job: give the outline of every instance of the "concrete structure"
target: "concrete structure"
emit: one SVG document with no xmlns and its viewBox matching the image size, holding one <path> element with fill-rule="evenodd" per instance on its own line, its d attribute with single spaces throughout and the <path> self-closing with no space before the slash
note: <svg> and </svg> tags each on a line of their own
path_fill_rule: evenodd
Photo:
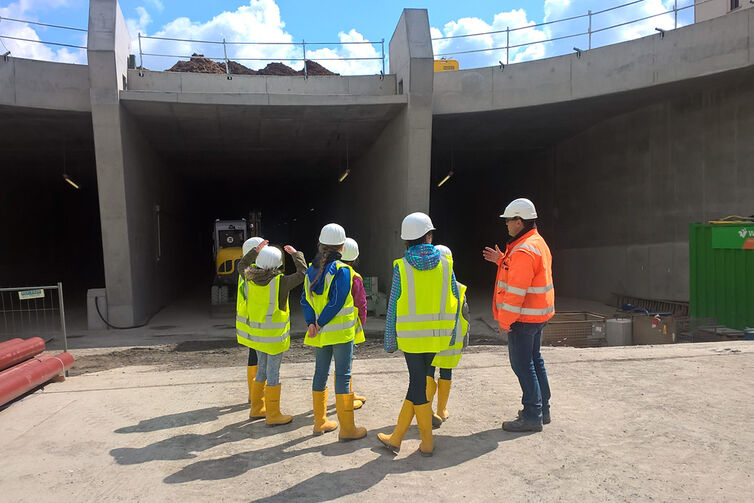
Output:
<svg viewBox="0 0 754 503">
<path fill-rule="evenodd" d="M 36 229 L 32 256 L 18 247 L 2 253 L 2 279 L 11 284 L 65 280 L 84 298 L 85 289 L 106 286 L 109 321 L 126 326 L 141 323 L 194 284 L 208 285 L 211 278 L 210 229 L 214 218 L 239 218 L 256 209 L 263 210 L 263 234 L 274 242 L 290 242 L 313 256 L 319 226 L 337 220 L 362 244 L 361 273 L 379 276 L 383 292 L 389 283 L 392 259 L 401 254 L 400 219 L 411 211 L 430 211 L 438 227 L 437 240 L 454 248 L 458 275 L 474 286 L 488 289 L 492 273 L 478 257 L 483 245 L 504 242 L 505 230 L 497 216 L 510 198 L 530 195 L 541 209 L 541 227 L 554 249 L 558 294 L 604 301 L 613 293 L 682 300 L 688 296 L 687 222 L 753 212 L 748 204 L 754 184 L 751 156 L 754 137 L 753 59 L 754 10 L 747 9 L 670 32 L 572 55 L 506 66 L 434 74 L 427 10 L 405 9 L 390 42 L 390 71 L 387 76 L 315 77 L 227 76 L 127 70 L 130 40 L 116 0 L 93 0 L 90 4 L 88 67 L 14 59 L 0 63 L 0 147 L 9 191 L 2 196 L 3 214 L 10 214 L 14 234 Z M 78 193 L 61 184 L 63 172 L 84 182 Z M 454 177 L 439 190 L 435 184 L 452 169 Z M 347 168 L 351 175 L 340 185 L 336 179 Z M 66 214 L 63 231 L 56 215 Z"/>
<path fill-rule="evenodd" d="M 754 4 L 748 0 L 695 0 L 694 12 L 695 16 L 695 22 L 701 22 L 721 16 L 731 12 L 735 12 L 739 10 L 751 8 Z"/>
</svg>

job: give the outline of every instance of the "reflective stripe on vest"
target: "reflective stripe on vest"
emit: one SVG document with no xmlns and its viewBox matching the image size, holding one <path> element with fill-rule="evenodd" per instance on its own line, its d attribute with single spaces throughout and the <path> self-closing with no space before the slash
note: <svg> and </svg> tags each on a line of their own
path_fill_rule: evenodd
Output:
<svg viewBox="0 0 754 503">
<path fill-rule="evenodd" d="M 554 312 L 554 305 L 543 309 L 525 308 L 520 307 L 511 305 L 506 303 L 501 304 L 496 304 L 497 308 L 507 310 L 507 311 L 524 315 L 530 315 L 534 316 L 545 315 Z"/>
<path fill-rule="evenodd" d="M 502 281 L 498 281 L 497 284 L 498 288 L 501 288 L 508 292 L 513 293 L 517 295 L 523 296 L 527 293 L 537 293 L 542 294 L 548 292 L 554 288 L 553 283 L 543 287 L 530 287 L 524 290 L 524 289 L 519 288 L 508 285 Z"/>
<path fill-rule="evenodd" d="M 457 282 L 459 293 L 461 298 L 460 303 L 460 313 L 456 330 L 456 340 L 454 345 L 444 350 L 437 353 L 433 359 L 431 366 L 447 369 L 455 368 L 460 363 L 465 337 L 468 332 L 469 326 L 468 320 L 463 317 L 463 306 L 466 295 L 467 287 L 461 283 Z"/>
<path fill-rule="evenodd" d="M 248 292 L 248 282 L 243 279 L 240 274 L 238 278 L 237 297 L 236 331 L 248 335 L 249 331 L 247 306 Z"/>
<path fill-rule="evenodd" d="M 267 289 L 266 310 L 263 315 L 257 311 L 255 316 L 248 307 L 252 299 L 248 294 L 249 289 L 248 282 L 245 290 L 247 294 L 247 316 L 245 320 L 248 327 L 248 332 L 237 330 L 237 338 L 239 343 L 260 351 L 270 354 L 278 354 L 287 350 L 290 346 L 290 319 L 288 303 L 285 311 L 279 309 L 278 295 L 281 275 L 274 277 L 266 286 L 253 285 L 254 292 L 261 292 Z M 259 299 L 253 299 L 255 306 L 260 307 Z M 256 320 L 251 318 L 257 316 Z M 237 316 L 237 320 L 242 316 Z"/>
<path fill-rule="evenodd" d="M 405 274 L 405 291 L 402 290 L 397 304 L 396 323 L 396 331 L 398 346 L 402 351 L 412 353 L 437 352 L 447 349 L 455 327 L 458 302 L 451 290 L 452 264 L 444 255 L 440 260 L 439 265 L 430 271 L 420 271 L 418 274 L 405 258 L 395 262 L 399 265 L 399 271 Z M 436 282 L 437 278 L 432 278 L 429 274 L 441 274 L 442 280 L 440 292 L 439 312 L 427 313 L 417 313 L 417 290 L 427 286 L 417 286 L 417 275 L 420 274 L 422 278 L 421 282 Z M 431 296 L 433 292 L 420 292 L 423 301 L 427 299 L 427 293 Z"/>
</svg>

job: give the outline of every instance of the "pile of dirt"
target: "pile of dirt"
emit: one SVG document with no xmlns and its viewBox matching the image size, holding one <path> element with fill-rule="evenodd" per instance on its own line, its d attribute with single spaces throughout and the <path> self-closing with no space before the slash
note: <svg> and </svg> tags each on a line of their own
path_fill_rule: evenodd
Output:
<svg viewBox="0 0 754 503">
<path fill-rule="evenodd" d="M 210 59 L 204 57 L 204 55 L 194 53 L 189 61 L 179 61 L 167 71 L 178 72 L 203 73 L 212 73 L 217 74 L 222 73 L 226 73 L 224 66 Z"/>
<path fill-rule="evenodd" d="M 214 61 L 205 57 L 201 54 L 193 53 L 189 61 L 179 61 L 166 71 L 179 72 L 226 74 L 225 63 Z M 261 75 L 284 76 L 297 76 L 304 75 L 304 69 L 297 71 L 290 67 L 280 62 L 269 63 L 266 67 L 260 70 L 253 70 L 233 60 L 228 61 L 228 70 L 230 74 L 237 75 Z M 313 76 L 322 76 L 339 75 L 336 73 L 332 72 L 321 65 L 311 60 L 306 60 L 306 66 L 307 74 Z"/>
</svg>

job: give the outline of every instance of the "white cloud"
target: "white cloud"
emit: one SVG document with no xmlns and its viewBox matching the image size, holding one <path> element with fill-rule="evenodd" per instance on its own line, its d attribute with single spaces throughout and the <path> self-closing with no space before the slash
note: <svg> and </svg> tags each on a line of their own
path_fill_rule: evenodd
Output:
<svg viewBox="0 0 754 503">
<path fill-rule="evenodd" d="M 497 50 L 475 52 L 446 56 L 458 60 L 462 68 L 489 66 L 496 65 L 499 61 L 506 62 L 506 45 L 514 46 L 507 52 L 508 62 L 513 63 L 545 57 L 545 45 L 539 42 L 546 38 L 544 31 L 534 26 L 535 22 L 529 19 L 524 9 L 516 9 L 495 14 L 491 23 L 475 17 L 462 18 L 446 23 L 441 30 L 435 27 L 431 27 L 432 38 L 445 37 L 479 33 L 498 32 L 477 36 L 433 41 L 433 49 L 436 56 L 456 52 L 498 48 Z M 511 28 L 510 34 L 506 33 L 506 28 Z"/>
<path fill-rule="evenodd" d="M 32 42 L 4 39 L 0 39 L 2 52 L 8 49 L 13 57 L 53 61 L 82 64 L 86 64 L 86 51 L 80 49 L 60 47 Z M 0 8 L 0 17 L 6 17 L 36 21 L 34 14 L 40 10 L 53 9 L 67 6 L 67 0 L 20 0 Z M 7 36 L 32 40 L 61 41 L 61 31 L 50 29 L 44 33 L 45 37 L 40 37 L 37 28 L 33 25 L 3 20 L 0 24 L 0 32 Z M 85 47 L 87 42 L 85 33 L 79 32 L 74 36 L 70 38 L 70 31 L 63 34 L 66 43 Z"/>
<path fill-rule="evenodd" d="M 600 11 L 627 3 L 627 0 L 616 0 L 607 4 L 601 0 L 545 0 L 545 21 L 552 21 L 585 14 L 591 9 L 593 13 L 592 20 L 592 42 L 593 48 L 656 34 L 655 28 L 670 30 L 675 27 L 675 18 L 672 12 L 674 0 L 649 0 L 604 12 Z M 588 16 L 576 20 L 548 25 L 545 29 L 549 37 L 560 37 L 587 31 L 589 23 Z M 570 49 L 574 44 L 584 49 L 589 45 L 587 35 L 548 44 L 548 53 L 559 54 Z M 693 7 L 678 12 L 678 27 L 693 23 Z M 693 6 L 693 0 L 678 0 L 678 8 Z M 631 21 L 646 18 L 650 18 L 619 26 L 615 26 Z"/>
<path fill-rule="evenodd" d="M 160 0 L 146 0 L 149 5 L 150 5 L 157 10 L 161 12 L 164 10 L 164 5 L 162 1 Z"/>
<path fill-rule="evenodd" d="M 248 5 L 243 5 L 231 12 L 225 11 L 216 15 L 206 22 L 197 22 L 185 17 L 176 18 L 153 32 L 149 32 L 148 28 L 152 21 L 146 8 L 137 6 L 138 19 L 128 19 L 127 23 L 133 40 L 132 51 L 138 55 L 137 34 L 171 38 L 220 42 L 224 39 L 228 42 L 272 42 L 280 45 L 227 45 L 228 57 L 248 67 L 257 69 L 265 66 L 273 60 L 285 63 L 297 70 L 303 68 L 303 61 L 294 61 L 303 57 L 302 45 L 285 45 L 299 40 L 286 31 L 277 3 L 273 0 L 251 0 Z M 378 57 L 379 44 L 360 44 L 356 45 L 340 45 L 331 47 L 307 46 L 307 58 L 315 61 L 319 58 L 335 59 L 319 63 L 335 72 L 348 75 L 380 73 L 381 61 L 350 60 L 344 58 Z M 145 53 L 176 55 L 187 58 L 194 53 L 203 54 L 207 57 L 218 59 L 223 58 L 223 45 L 143 39 L 142 48 Z M 161 71 L 168 68 L 176 62 L 176 57 L 144 57 L 144 67 Z M 365 41 L 364 37 L 355 30 L 338 33 L 340 41 Z M 270 59 L 264 61 L 254 59 Z"/>
</svg>

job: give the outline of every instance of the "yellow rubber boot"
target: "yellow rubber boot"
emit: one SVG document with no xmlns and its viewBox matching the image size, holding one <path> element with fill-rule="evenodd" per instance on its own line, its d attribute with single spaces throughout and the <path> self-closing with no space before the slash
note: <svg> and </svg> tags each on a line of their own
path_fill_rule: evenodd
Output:
<svg viewBox="0 0 754 503">
<path fill-rule="evenodd" d="M 432 407 L 433 399 L 438 386 L 436 382 L 433 377 L 428 376 L 426 377 L 427 381 L 426 390 L 427 399 L 430 405 L 430 410 Z M 439 428 L 442 424 L 443 421 L 441 417 L 433 412 L 432 417 L 432 428 Z"/>
<path fill-rule="evenodd" d="M 249 394 L 249 403 L 251 403 L 252 395 L 252 390 L 253 384 L 257 371 L 258 366 L 247 366 L 247 379 Z"/>
<path fill-rule="evenodd" d="M 265 395 L 265 382 L 257 382 L 252 380 L 251 387 L 251 407 L 249 415 L 250 419 L 266 418 Z"/>
<path fill-rule="evenodd" d="M 351 379 L 349 385 L 349 391 L 353 394 L 354 398 L 354 409 L 356 410 L 360 408 L 366 402 L 366 398 L 353 392 L 353 376 L 352 374 Z"/>
<path fill-rule="evenodd" d="M 419 450 L 420 454 L 425 457 L 429 457 L 433 455 L 434 446 L 433 445 L 432 422 L 432 413 L 431 404 L 427 403 L 418 406 L 414 405 L 414 410 L 421 439 Z"/>
<path fill-rule="evenodd" d="M 354 397 L 354 400 L 353 409 L 356 410 L 360 409 L 363 405 L 363 401 Z M 350 382 L 349 383 L 349 392 L 352 396 L 353 395 L 352 386 Z M 334 375 L 334 385 L 336 385 L 337 380 Z"/>
<path fill-rule="evenodd" d="M 412 402 L 405 399 L 398 417 L 397 423 L 391 435 L 387 435 L 382 433 L 378 433 L 378 438 L 384 446 L 396 454 L 399 453 L 402 440 L 409 428 L 414 416 L 414 406 Z"/>
<path fill-rule="evenodd" d="M 438 391 L 437 414 L 443 421 L 447 420 L 449 416 L 447 406 L 452 380 L 438 379 Z"/>
<path fill-rule="evenodd" d="M 314 428 L 313 429 L 313 434 L 318 435 L 335 430 L 338 426 L 337 421 L 329 421 L 327 418 L 327 402 L 328 392 L 327 388 L 323 391 L 313 391 Z"/>
<path fill-rule="evenodd" d="M 366 436 L 367 432 L 366 428 L 355 426 L 354 420 L 353 403 L 353 393 L 347 394 L 336 394 L 336 405 L 338 418 L 340 423 L 339 440 L 344 441 L 356 440 Z"/>
<path fill-rule="evenodd" d="M 269 426 L 274 426 L 287 424 L 292 421 L 292 415 L 285 415 L 280 412 L 280 401 L 281 385 L 279 384 L 276 386 L 266 386 L 264 391 L 266 404 L 266 424 Z"/>
</svg>

